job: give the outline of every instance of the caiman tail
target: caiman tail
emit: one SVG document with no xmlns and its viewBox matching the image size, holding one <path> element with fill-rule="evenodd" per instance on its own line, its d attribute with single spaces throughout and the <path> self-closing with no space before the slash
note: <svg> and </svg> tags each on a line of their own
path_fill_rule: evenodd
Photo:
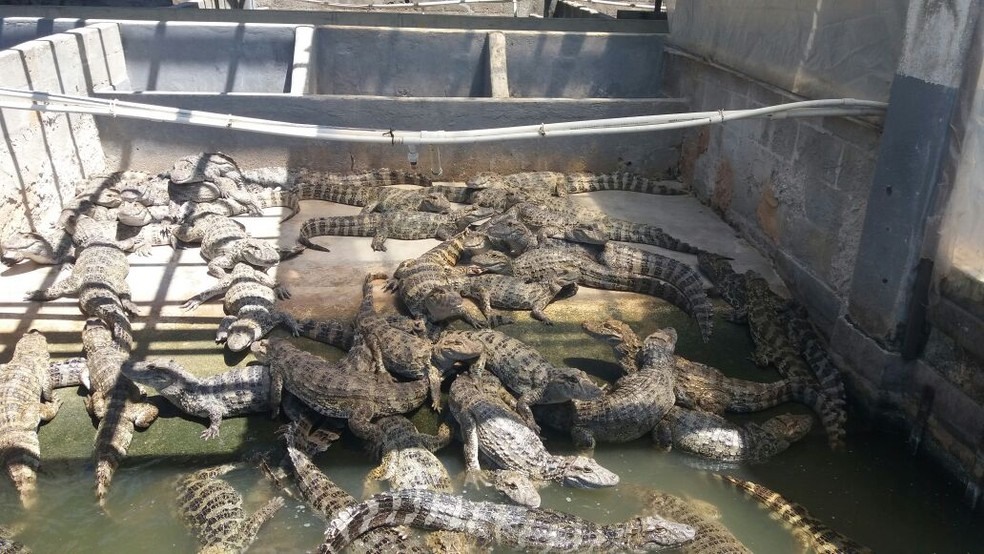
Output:
<svg viewBox="0 0 984 554">
<path fill-rule="evenodd" d="M 682 183 L 671 181 L 664 181 L 643 177 L 636 174 L 625 172 L 615 172 L 608 174 L 574 173 L 566 176 L 566 182 L 567 192 L 571 194 L 599 191 L 623 191 L 659 195 L 688 195 L 688 191 L 684 189 Z"/>
<path fill-rule="evenodd" d="M 298 242 L 307 247 L 316 250 L 328 252 L 327 248 L 316 244 L 310 241 L 312 237 L 329 235 L 340 236 L 372 237 L 376 232 L 380 219 L 377 214 L 368 214 L 366 215 L 336 216 L 313 218 L 307 220 L 300 229 Z"/>
<path fill-rule="evenodd" d="M 704 251 L 678 239 L 665 232 L 659 227 L 652 225 L 612 219 L 606 222 L 608 229 L 608 240 L 646 244 L 660 247 L 669 250 L 689 254 L 698 254 Z"/>
</svg>

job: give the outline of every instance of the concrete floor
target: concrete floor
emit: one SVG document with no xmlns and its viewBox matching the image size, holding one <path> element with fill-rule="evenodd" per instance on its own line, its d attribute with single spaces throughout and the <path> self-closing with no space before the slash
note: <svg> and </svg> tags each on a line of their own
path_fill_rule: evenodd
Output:
<svg viewBox="0 0 984 554">
<path fill-rule="evenodd" d="M 223 314 L 221 300 L 212 301 L 188 313 L 179 308 L 182 302 L 213 284 L 197 248 L 179 251 L 160 246 L 148 257 L 130 256 L 131 269 L 128 281 L 143 315 L 133 319 L 136 359 L 160 357 L 176 358 L 197 373 L 210 374 L 251 359 L 249 354 L 231 354 L 213 342 L 215 328 Z M 676 325 L 681 336 L 678 353 L 710 362 L 709 355 L 729 355 L 723 338 L 714 337 L 710 346 L 700 343 L 695 323 L 668 303 L 647 296 L 582 288 L 575 297 L 552 304 L 546 311 L 558 324 L 550 328 L 530 319 L 527 314 L 518 314 L 518 324 L 501 329 L 542 349 L 546 357 L 559 364 L 575 350 L 578 358 L 610 359 L 610 350 L 579 332 L 580 321 L 616 317 L 635 324 L 641 334 L 663 325 Z M 366 271 L 391 271 L 403 260 L 420 254 L 439 243 L 435 240 L 410 241 L 388 240 L 386 252 L 372 252 L 369 238 L 321 237 L 314 240 L 332 250 L 328 253 L 309 250 L 276 268 L 277 279 L 293 293 L 280 307 L 297 318 L 353 318 L 361 298 L 361 284 Z M 623 192 L 599 192 L 575 197 L 576 201 L 597 206 L 614 217 L 660 224 L 666 231 L 697 246 L 732 257 L 736 270 L 755 269 L 765 274 L 779 291 L 783 288 L 768 262 L 705 206 L 692 197 L 667 197 Z M 53 268 L 22 263 L 1 273 L 4 297 L 0 320 L 0 360 L 9 360 L 11 346 L 22 333 L 34 327 L 46 333 L 53 359 L 76 356 L 81 352 L 80 333 L 84 320 L 73 297 L 45 303 L 21 301 L 27 291 L 51 284 L 59 273 Z M 197 439 L 202 424 L 171 415 L 134 440 L 131 454 L 177 455 L 239 452 L 258 436 L 242 419 L 224 423 L 222 440 L 206 443 Z M 57 419 L 42 430 L 44 457 L 67 460 L 91 457 L 91 423 L 74 391 L 63 391 L 64 408 Z M 285 245 L 294 243 L 300 226 L 309 217 L 358 213 L 360 208 L 315 201 L 304 201 L 299 215 L 280 225 L 280 209 L 271 209 L 262 217 L 239 218 L 254 236 L 269 238 Z M 298 344 L 331 357 L 341 356 L 339 351 L 298 338 Z M 377 309 L 395 309 L 392 296 L 377 289 Z M 746 333 L 720 319 L 716 321 L 717 333 Z M 694 264 L 693 256 L 676 255 L 680 259 Z"/>
</svg>

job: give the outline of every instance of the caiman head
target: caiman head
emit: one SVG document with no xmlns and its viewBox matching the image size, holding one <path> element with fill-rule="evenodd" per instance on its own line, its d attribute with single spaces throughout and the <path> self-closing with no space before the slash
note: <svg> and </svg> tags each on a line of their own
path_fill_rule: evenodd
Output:
<svg viewBox="0 0 984 554">
<path fill-rule="evenodd" d="M 472 257 L 471 262 L 471 266 L 481 269 L 481 273 L 494 273 L 508 275 L 512 275 L 512 260 L 507 254 L 495 250 L 491 250 Z"/>
<path fill-rule="evenodd" d="M 538 508 L 541 503 L 541 499 L 537 489 L 533 481 L 523 472 L 512 470 L 497 470 L 490 473 L 492 485 L 495 489 L 506 496 L 516 504 L 533 508 Z"/>
<path fill-rule="evenodd" d="M 279 339 L 264 339 L 262 340 L 254 341 L 250 346 L 250 351 L 259 362 L 266 364 L 268 361 L 270 352 L 271 342 Z"/>
<path fill-rule="evenodd" d="M 200 182 L 204 181 L 206 169 L 210 162 L 209 155 L 205 153 L 197 154 L 186 156 L 176 161 L 168 174 L 170 180 L 176 184 L 186 184 Z"/>
<path fill-rule="evenodd" d="M 135 201 L 129 201 L 121 204 L 117 213 L 119 222 L 125 225 L 136 227 L 140 227 L 149 224 L 153 218 L 146 206 Z"/>
<path fill-rule="evenodd" d="M 516 256 L 535 246 L 538 242 L 535 234 L 523 223 L 514 216 L 508 214 L 494 218 L 486 225 L 482 229 L 492 243 L 507 250 L 510 255 Z"/>
<path fill-rule="evenodd" d="M 566 231 L 561 238 L 576 242 L 588 244 L 605 244 L 609 240 L 607 234 L 599 223 L 589 223 L 580 225 Z"/>
<path fill-rule="evenodd" d="M 457 363 L 472 360 L 479 357 L 484 351 L 484 344 L 478 341 L 465 336 L 445 334 L 438 339 L 432 350 L 432 359 L 435 365 L 444 373 L 450 371 Z"/>
<path fill-rule="evenodd" d="M 562 458 L 560 472 L 563 481 L 563 485 L 578 488 L 596 488 L 616 486 L 619 482 L 619 476 L 613 472 L 603 467 L 593 459 L 583 456 L 569 456 Z"/>
<path fill-rule="evenodd" d="M 57 256 L 52 246 L 43 235 L 35 232 L 14 233 L 0 243 L 0 260 L 6 266 L 12 266 L 24 260 L 31 260 L 37 263 L 49 265 L 57 263 Z"/>
<path fill-rule="evenodd" d="M 500 182 L 502 178 L 499 174 L 492 172 L 480 172 L 467 181 L 465 185 L 469 188 L 478 189 L 483 189 L 496 186 Z"/>
<path fill-rule="evenodd" d="M 781 414 L 768 420 L 761 424 L 762 429 L 765 430 L 779 439 L 783 440 L 790 444 L 803 438 L 811 429 L 813 425 L 813 419 L 811 415 L 803 414 Z"/>
<path fill-rule="evenodd" d="M 128 362 L 122 365 L 121 370 L 122 374 L 137 383 L 145 385 L 159 391 L 190 375 L 173 360 L 149 360 L 137 362 Z"/>
<path fill-rule="evenodd" d="M 435 287 L 428 295 L 425 300 L 424 304 L 430 320 L 434 322 L 439 322 L 459 315 L 464 308 L 464 303 L 462 297 L 458 292 L 447 287 Z"/>
<path fill-rule="evenodd" d="M 242 260 L 254 266 L 263 268 L 275 266 L 280 262 L 280 254 L 277 249 L 268 242 L 264 240 L 250 238 L 245 240 L 240 251 Z"/>
<path fill-rule="evenodd" d="M 636 518 L 629 523 L 628 539 L 627 543 L 632 545 L 634 551 L 653 551 L 686 543 L 694 539 L 697 531 L 692 527 L 684 524 L 670 521 L 658 516 L 645 516 Z"/>
<path fill-rule="evenodd" d="M 629 337 L 634 338 L 633 342 L 638 342 L 638 338 L 636 334 L 629 325 L 619 320 L 611 319 L 601 322 L 596 322 L 588 321 L 582 322 L 582 329 L 593 337 L 602 340 L 613 347 L 617 346 L 626 341 Z"/>
<path fill-rule="evenodd" d="M 668 364 L 672 367 L 674 360 L 674 352 L 677 339 L 677 333 L 673 327 L 668 327 L 658 330 L 646 337 L 639 355 L 639 363 L 642 368 L 651 367 Z"/>
<path fill-rule="evenodd" d="M 10 363 L 25 364 L 29 364 L 32 366 L 43 364 L 46 372 L 49 358 L 46 338 L 38 329 L 31 329 L 17 341 L 14 349 L 14 353 Z"/>
<path fill-rule="evenodd" d="M 112 188 L 105 187 L 101 187 L 90 195 L 90 199 L 93 204 L 109 208 L 114 208 L 118 207 L 122 204 L 123 200 L 120 192 Z"/>
<path fill-rule="evenodd" d="M 260 324 L 256 321 L 250 318 L 240 318 L 233 323 L 230 327 L 225 342 L 226 346 L 230 351 L 239 352 L 249 348 L 254 342 L 262 337 L 262 330 Z"/>
<path fill-rule="evenodd" d="M 586 373 L 576 368 L 564 367 L 557 367 L 550 370 L 550 379 L 544 390 L 543 396 L 536 402 L 540 404 L 551 404 L 565 402 L 572 399 L 583 400 L 593 400 L 599 398 L 603 395 L 603 389 L 594 383 Z"/>
<path fill-rule="evenodd" d="M 448 213 L 452 211 L 452 205 L 451 203 L 444 194 L 437 192 L 428 192 L 423 195 L 423 198 L 418 211 L 441 213 Z"/>
</svg>

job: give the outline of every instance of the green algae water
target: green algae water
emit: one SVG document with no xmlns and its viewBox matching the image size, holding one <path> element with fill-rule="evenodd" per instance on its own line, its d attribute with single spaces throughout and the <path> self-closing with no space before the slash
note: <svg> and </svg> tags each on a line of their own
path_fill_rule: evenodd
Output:
<svg viewBox="0 0 984 554">
<path fill-rule="evenodd" d="M 654 449 L 648 437 L 624 445 L 601 444 L 593 454 L 602 465 L 621 475 L 621 485 L 607 490 L 579 490 L 551 484 L 541 490 L 544 507 L 569 512 L 594 521 L 611 522 L 627 519 L 640 512 L 643 491 L 656 489 L 691 498 L 708 507 L 752 552 L 803 552 L 800 542 L 755 503 L 711 475 L 720 470 L 767 486 L 804 505 L 825 523 L 879 552 L 924 552 L 955 553 L 983 551 L 984 527 L 960 502 L 960 488 L 927 461 L 905 455 L 901 439 L 877 434 L 850 433 L 847 452 L 831 453 L 819 428 L 805 439 L 765 464 L 746 466 L 713 466 L 685 454 Z M 58 418 L 41 429 L 42 456 L 37 509 L 23 512 L 9 481 L 0 482 L 0 522 L 16 529 L 18 539 L 38 553 L 195 552 L 197 541 L 178 518 L 174 503 L 177 477 L 208 465 L 244 461 L 242 467 L 224 478 L 242 493 L 247 513 L 256 509 L 272 496 L 284 493 L 262 477 L 253 460 L 261 454 L 278 463 L 284 451 L 274 437 L 280 423 L 262 415 L 224 420 L 220 439 L 205 442 L 197 438 L 205 423 L 182 417 L 163 401 L 161 418 L 146 431 L 136 433 L 128 456 L 114 477 L 105 512 L 95 505 L 91 446 L 95 431 L 74 388 L 56 392 L 64 403 Z M 609 348 L 581 333 L 577 321 L 621 317 L 643 336 L 660 326 L 675 326 L 680 333 L 677 353 L 719 367 L 732 375 L 766 381 L 777 376 L 754 367 L 748 359 L 750 345 L 746 329 L 718 320 L 714 337 L 707 346 L 699 341 L 695 324 L 660 301 L 639 297 L 613 304 L 588 292 L 583 301 L 549 308 L 558 325 L 549 328 L 521 315 L 517 324 L 499 329 L 536 347 L 553 363 L 579 367 L 600 378 L 611 378 L 618 372 Z M 137 334 L 146 357 L 171 356 L 202 375 L 217 372 L 242 361 L 243 356 L 222 357 L 211 339 L 212 328 L 156 326 L 153 339 Z M 321 541 L 324 525 L 296 495 L 262 530 L 250 553 L 312 552 Z M 356 440 L 347 436 L 315 459 L 328 476 L 358 499 L 363 496 L 365 474 L 375 465 Z M 464 465 L 459 441 L 438 453 L 460 489 Z M 561 435 L 545 434 L 545 445 L 556 454 L 574 453 L 570 442 Z M 342 352 L 298 338 L 296 344 L 333 359 Z M 494 491 L 466 489 L 469 498 L 502 501 Z M 434 417 L 425 409 L 414 418 L 423 431 L 434 425 Z M 754 418 L 789 410 L 806 412 L 801 406 L 787 405 Z"/>
</svg>

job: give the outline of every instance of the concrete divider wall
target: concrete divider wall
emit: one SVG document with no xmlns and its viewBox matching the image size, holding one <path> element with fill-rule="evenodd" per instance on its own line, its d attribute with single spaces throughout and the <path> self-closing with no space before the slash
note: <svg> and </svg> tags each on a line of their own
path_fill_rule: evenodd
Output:
<svg viewBox="0 0 984 554">
<path fill-rule="evenodd" d="M 3 199 L 0 208 L 0 239 L 20 230 L 42 228 L 56 220 L 63 202 L 74 197 L 77 182 L 104 169 L 102 146 L 94 118 L 86 115 L 43 113 L 3 108 L 0 112 L 0 126 L 5 139 L 0 145 L 0 183 Z M 118 25 L 105 23 L 23 43 L 11 49 L 0 51 L 0 72 L 5 86 L 86 96 L 93 87 L 110 90 L 126 84 L 126 76 Z"/>
<path fill-rule="evenodd" d="M 74 18 L 62 18 L 54 19 L 50 18 L 0 17 L 0 50 L 7 49 L 27 41 L 84 26 L 84 21 Z"/>
</svg>

